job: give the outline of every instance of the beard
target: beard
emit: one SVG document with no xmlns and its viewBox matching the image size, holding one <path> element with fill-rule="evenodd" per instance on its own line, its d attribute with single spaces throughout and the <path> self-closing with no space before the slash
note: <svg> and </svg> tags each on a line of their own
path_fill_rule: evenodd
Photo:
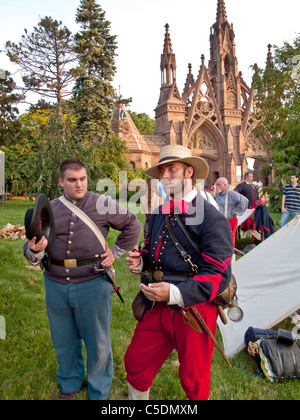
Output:
<svg viewBox="0 0 300 420">
<path fill-rule="evenodd" d="M 175 195 L 177 199 L 182 199 L 186 194 L 192 190 L 193 186 L 192 179 L 174 179 L 170 181 L 166 180 L 161 180 L 161 183 L 167 195 L 171 197 L 175 197 Z"/>
</svg>

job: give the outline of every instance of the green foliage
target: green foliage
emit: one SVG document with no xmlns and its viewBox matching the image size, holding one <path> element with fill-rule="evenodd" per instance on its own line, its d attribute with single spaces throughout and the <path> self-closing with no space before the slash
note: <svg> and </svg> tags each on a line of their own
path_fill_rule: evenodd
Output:
<svg viewBox="0 0 300 420">
<path fill-rule="evenodd" d="M 22 128 L 22 135 L 19 141 L 7 147 L 2 148 L 6 155 L 5 173 L 9 191 L 13 194 L 17 195 L 20 194 L 29 194 L 33 192 L 33 187 L 32 189 L 34 166 L 35 158 L 43 142 L 43 137 L 49 118 L 53 113 L 49 110 L 36 110 L 38 111 L 25 113 L 19 117 L 19 122 Z"/>
<path fill-rule="evenodd" d="M 87 155 L 86 159 L 89 177 L 89 189 L 95 191 L 97 190 L 97 185 L 99 180 L 109 179 L 114 182 L 117 189 L 119 181 L 119 171 L 129 171 L 129 165 L 126 159 L 124 159 L 124 155 L 128 150 L 125 143 L 119 138 L 114 136 L 113 138 L 107 141 L 102 146 L 96 147 L 93 145 L 86 148 L 85 151 Z"/>
<path fill-rule="evenodd" d="M 74 94 L 75 101 L 76 127 L 79 136 L 89 143 L 98 146 L 102 144 L 112 136 L 111 124 L 112 112 L 114 106 L 112 98 L 113 91 L 111 86 L 108 82 L 100 80 L 91 76 L 82 76 L 77 79 Z"/>
<path fill-rule="evenodd" d="M 259 124 L 257 128 L 257 134 L 267 133 L 266 144 L 271 152 L 271 158 L 266 160 L 263 170 L 266 177 L 273 172 L 277 178 L 275 184 L 270 185 L 266 190 L 270 194 L 271 204 L 274 207 L 278 207 L 281 196 L 280 192 L 282 185 L 282 181 L 290 182 L 290 175 L 295 172 L 299 171 L 300 163 L 300 121 L 299 117 L 300 111 L 300 74 L 295 72 L 296 64 L 295 58 L 300 57 L 300 39 L 299 35 L 292 44 L 285 42 L 281 48 L 275 46 L 275 54 L 273 63 L 264 70 L 255 67 L 254 87 L 256 88 L 256 96 Z"/>
<path fill-rule="evenodd" d="M 81 26 L 82 30 L 75 35 L 75 51 L 78 55 L 79 65 L 74 71 L 77 76 L 76 83 L 74 89 L 75 111 L 77 117 L 76 127 L 82 139 L 98 146 L 108 140 L 112 137 L 111 124 L 112 112 L 114 108 L 114 90 L 111 83 L 116 70 L 115 63 L 115 51 L 116 47 L 115 36 L 110 36 L 110 22 L 105 19 L 105 13 L 97 3 L 93 0 L 81 0 L 80 6 L 77 10 L 76 20 Z"/>
<path fill-rule="evenodd" d="M 53 198 L 60 194 L 57 169 L 62 161 L 69 157 L 78 157 L 86 163 L 89 176 L 89 189 L 95 191 L 99 180 L 108 178 L 115 183 L 117 197 L 119 193 L 119 171 L 126 171 L 128 182 L 137 177 L 124 157 L 128 152 L 125 142 L 114 136 L 111 127 L 112 113 L 115 107 L 115 96 L 111 83 L 116 70 L 115 63 L 116 37 L 110 34 L 110 23 L 105 18 L 105 14 L 95 0 L 81 0 L 75 20 L 82 28 L 75 36 L 75 45 L 70 31 L 60 23 L 46 16 L 30 34 L 26 29 L 21 42 L 17 45 L 10 42 L 6 43 L 6 51 L 12 61 L 17 63 L 24 73 L 23 79 L 28 89 L 57 100 L 56 106 L 42 99 L 16 121 L 22 130 L 18 139 L 14 139 L 3 149 L 6 154 L 6 178 L 11 194 L 36 194 L 42 192 Z M 72 78 L 76 78 L 74 90 L 74 105 L 62 104 L 63 92 Z M 138 114 L 138 119 L 143 130 L 149 133 L 154 128 L 149 128 L 153 121 L 145 114 Z M 73 61 L 75 53 L 78 66 L 70 70 L 70 65 Z M 139 174 L 138 178 L 143 178 L 144 174 Z M 53 68 L 55 62 L 57 67 Z"/>
<path fill-rule="evenodd" d="M 17 107 L 15 105 L 21 101 L 23 97 L 15 92 L 16 88 L 16 84 L 10 76 L 9 72 L 5 71 L 0 76 L 0 147 L 4 145 L 7 146 L 18 140 L 21 130 L 21 126 L 17 116 L 19 112 Z"/>
<path fill-rule="evenodd" d="M 23 81 L 25 85 L 25 91 L 31 91 L 56 100 L 57 106 L 56 111 L 58 116 L 62 114 L 62 99 L 70 94 L 67 89 L 68 85 L 73 81 L 73 76 L 70 70 L 76 59 L 73 48 L 73 38 L 71 33 L 66 26 L 62 27 L 62 23 L 52 19 L 51 17 L 45 17 L 40 20 L 37 27 L 36 26 L 31 34 L 26 29 L 21 41 L 17 44 L 8 41 L 6 44 L 6 52 L 11 61 L 17 64 L 21 70 L 23 75 Z"/>
<path fill-rule="evenodd" d="M 66 159 L 76 157 L 84 160 L 84 150 L 81 143 L 73 135 L 73 127 L 72 122 L 68 116 L 63 120 L 55 115 L 50 115 L 45 128 L 42 134 L 42 141 L 36 153 L 33 157 L 33 165 L 30 189 L 31 193 L 43 193 L 47 195 L 49 199 L 53 199 L 61 194 L 61 188 L 58 183 L 59 174 L 58 169 L 61 162 Z"/>
<path fill-rule="evenodd" d="M 141 134 L 154 134 L 155 132 L 155 120 L 151 119 L 146 113 L 137 113 L 130 111 L 128 111 L 129 114 L 137 128 Z"/>
</svg>

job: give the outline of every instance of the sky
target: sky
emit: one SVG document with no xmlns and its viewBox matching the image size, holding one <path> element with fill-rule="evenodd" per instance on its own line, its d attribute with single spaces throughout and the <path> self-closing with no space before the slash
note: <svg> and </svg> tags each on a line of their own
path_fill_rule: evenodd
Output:
<svg viewBox="0 0 300 420">
<path fill-rule="evenodd" d="M 122 97 L 134 99 L 128 109 L 138 113 L 144 112 L 154 119 L 154 110 L 158 102 L 161 84 L 160 57 L 163 51 L 165 24 L 169 23 L 171 40 L 177 63 L 177 86 L 182 93 L 188 70 L 188 64 L 192 63 L 192 73 L 196 79 L 201 63 L 201 55 L 205 54 L 205 64 L 208 65 L 210 28 L 216 22 L 217 0 L 98 0 L 98 3 L 106 14 L 106 19 L 111 22 L 111 35 L 116 35 L 118 44 L 116 61 L 117 71 L 113 84 Z M 292 43 L 300 29 L 299 19 L 300 5 L 299 0 L 253 0 L 249 1 L 235 0 L 225 0 L 228 21 L 234 27 L 238 66 L 247 84 L 251 86 L 252 74 L 251 66 L 256 62 L 260 68 L 265 66 L 268 44 L 282 46 L 285 41 Z M 38 0 L 0 0 L 1 21 L 0 28 L 0 50 L 4 49 L 6 41 L 20 42 L 25 27 L 30 33 L 42 17 L 49 16 L 59 21 L 75 34 L 80 29 L 75 20 L 76 12 L 81 0 L 52 0 L 45 2 Z M 0 68 L 15 73 L 17 69 L 16 65 L 10 63 L 5 53 L 0 53 Z M 19 105 L 20 112 L 24 112 L 29 105 Z M 30 100 L 34 103 L 39 99 L 33 96 Z M 16 74 L 13 79 L 19 80 Z"/>
</svg>

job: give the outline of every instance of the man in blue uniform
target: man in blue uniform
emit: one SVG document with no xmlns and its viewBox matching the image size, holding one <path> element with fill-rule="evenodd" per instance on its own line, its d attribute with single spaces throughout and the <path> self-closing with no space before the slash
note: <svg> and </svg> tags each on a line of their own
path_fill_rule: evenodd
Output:
<svg viewBox="0 0 300 420">
<path fill-rule="evenodd" d="M 137 325 L 134 335 L 125 355 L 125 362 L 130 399 L 147 399 L 152 382 L 160 368 L 173 350 L 177 349 L 180 365 L 179 372 L 180 382 L 189 400 L 209 399 L 211 362 L 214 346 L 212 340 L 205 332 L 199 333 L 186 323 L 181 309 L 195 308 L 205 320 L 212 333 L 216 334 L 217 307 L 211 301 L 228 287 L 231 274 L 232 240 L 228 221 L 213 206 L 206 202 L 193 186 L 193 181 L 207 178 L 209 169 L 205 160 L 199 157 L 192 157 L 190 149 L 178 145 L 161 148 L 159 163 L 146 171 L 148 175 L 160 179 L 170 200 L 151 216 L 148 235 L 142 252 L 129 252 L 126 261 L 129 269 L 134 272 L 150 270 L 152 277 L 149 284 L 139 284 L 148 309 Z M 186 254 L 183 259 L 178 248 L 178 242 Z M 180 226 L 181 222 L 191 238 L 192 243 Z"/>
<path fill-rule="evenodd" d="M 87 374 L 89 398 L 93 400 L 103 400 L 108 399 L 112 381 L 113 359 L 109 332 L 112 308 L 112 297 L 113 287 L 104 273 L 104 268 L 112 265 L 114 261 L 134 246 L 140 236 L 141 226 L 135 215 L 120 206 L 111 198 L 87 190 L 88 180 L 85 166 L 79 159 L 68 159 L 61 163 L 59 182 L 64 191 L 64 197 L 87 215 L 95 223 L 106 240 L 110 227 L 121 232 L 110 250 L 106 243 L 102 245 L 94 232 L 74 213 L 57 198 L 50 202 L 55 222 L 55 230 L 56 234 L 54 242 L 49 247 L 45 236 L 37 241 L 35 236 L 25 244 L 24 255 L 34 265 L 39 264 L 47 251 L 50 260 L 44 271 L 44 277 L 46 296 L 46 304 L 52 341 L 57 354 L 58 364 L 57 378 L 61 386 L 61 392 L 57 399 L 74 399 L 82 386 L 85 376 L 85 366 L 81 342 L 85 343 L 87 354 Z"/>
</svg>

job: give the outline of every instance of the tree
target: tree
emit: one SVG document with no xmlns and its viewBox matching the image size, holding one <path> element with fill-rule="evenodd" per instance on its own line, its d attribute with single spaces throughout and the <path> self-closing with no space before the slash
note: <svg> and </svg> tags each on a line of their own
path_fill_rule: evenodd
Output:
<svg viewBox="0 0 300 420">
<path fill-rule="evenodd" d="M 265 176 L 271 175 L 272 170 L 275 175 L 277 181 L 267 191 L 270 195 L 272 205 L 282 198 L 275 190 L 282 187 L 282 180 L 289 181 L 292 173 L 299 171 L 300 163 L 300 121 L 299 117 L 300 111 L 300 75 L 298 61 L 300 62 L 300 37 L 298 36 L 292 44 L 285 42 L 281 48 L 275 46 L 275 52 L 273 61 L 264 69 L 255 68 L 254 85 L 256 89 L 256 106 L 258 110 L 257 114 L 259 121 L 256 131 L 259 136 L 264 132 L 267 133 L 266 144 L 271 152 L 271 158 L 265 161 L 265 165 L 263 169 Z"/>
<path fill-rule="evenodd" d="M 21 129 L 21 125 L 18 119 L 18 115 L 19 113 L 18 109 L 15 105 L 22 100 L 22 95 L 15 93 L 16 85 L 14 81 L 10 76 L 10 73 L 6 71 L 1 71 L 0 80 L 0 146 L 12 144 L 17 141 L 20 134 Z"/>
<path fill-rule="evenodd" d="M 146 134 L 150 135 L 155 133 L 155 120 L 151 119 L 146 113 L 137 113 L 130 111 L 128 111 L 134 123 L 141 134 Z"/>
<path fill-rule="evenodd" d="M 30 192 L 35 193 L 44 193 L 51 199 L 58 197 L 62 191 L 58 183 L 59 174 L 58 169 L 61 162 L 66 159 L 76 157 L 85 161 L 86 157 L 86 151 L 82 148 L 82 144 L 74 135 L 73 123 L 70 117 L 66 115 L 64 121 L 53 113 L 48 119 L 41 135 L 41 142 L 40 146 L 32 160 L 32 168 Z"/>
<path fill-rule="evenodd" d="M 66 27 L 62 27 L 62 23 L 52 19 L 51 17 L 44 17 L 40 21 L 31 34 L 25 28 L 25 32 L 20 43 L 16 44 L 9 41 L 6 44 L 6 52 L 11 61 L 19 65 L 25 87 L 24 92 L 31 91 L 56 100 L 56 112 L 59 117 L 62 113 L 62 103 L 63 99 L 72 93 L 68 90 L 68 85 L 74 80 L 71 72 L 71 68 L 74 64 L 76 57 L 73 48 L 73 37 L 70 31 Z"/>
<path fill-rule="evenodd" d="M 90 144 L 95 144 L 99 146 L 112 137 L 111 122 L 112 114 L 114 107 L 114 90 L 111 84 L 116 70 L 115 63 L 115 55 L 116 45 L 115 36 L 110 35 L 110 22 L 105 19 L 105 13 L 95 0 L 81 0 L 80 6 L 77 10 L 76 20 L 81 26 L 82 30 L 75 35 L 75 50 L 78 55 L 79 61 L 79 65 L 76 70 L 77 76 L 76 83 L 74 88 L 75 112 L 78 118 L 76 125 L 79 132 L 83 140 Z"/>
<path fill-rule="evenodd" d="M 54 110 L 44 109 L 45 110 L 38 109 L 38 110 L 25 113 L 20 116 L 18 122 L 22 129 L 18 141 L 6 147 L 2 148 L 6 156 L 6 167 L 5 169 L 7 182 L 9 191 L 14 194 L 27 194 L 31 192 L 31 187 L 33 179 L 33 169 L 35 157 L 39 150 L 43 142 L 44 133 L 47 126 L 49 117 L 54 114 Z"/>
</svg>

